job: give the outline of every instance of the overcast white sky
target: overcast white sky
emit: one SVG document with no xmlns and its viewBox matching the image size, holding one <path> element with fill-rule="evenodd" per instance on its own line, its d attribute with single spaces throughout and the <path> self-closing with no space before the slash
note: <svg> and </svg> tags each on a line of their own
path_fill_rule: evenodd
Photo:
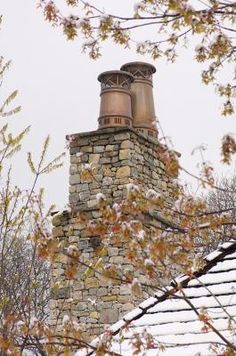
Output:
<svg viewBox="0 0 236 356">
<path fill-rule="evenodd" d="M 235 132 L 235 117 L 225 119 L 220 116 L 220 101 L 214 92 L 213 88 L 202 85 L 200 75 L 200 66 L 193 62 L 193 54 L 182 48 L 177 64 L 168 64 L 164 59 L 154 63 L 150 58 L 137 55 L 133 50 L 125 50 L 110 43 L 105 45 L 103 49 L 103 56 L 95 62 L 89 59 L 87 55 L 81 53 L 81 41 L 67 42 L 60 29 L 54 29 L 44 21 L 41 11 L 36 8 L 36 1 L 32 0 L 17 1 L 13 0 L 1 0 L 0 12 L 4 17 L 0 40 L 1 55 L 13 62 L 11 69 L 5 79 L 1 97 L 16 88 L 20 91 L 18 102 L 22 107 L 22 112 L 10 121 L 14 129 L 19 129 L 31 124 L 31 132 L 26 140 L 24 152 L 31 150 L 37 157 L 41 145 L 47 134 L 51 135 L 50 157 L 54 157 L 65 149 L 65 134 L 93 130 L 97 128 L 97 121 L 99 109 L 99 94 L 100 90 L 97 75 L 105 70 L 118 69 L 124 63 L 130 61 L 141 60 L 153 63 L 157 69 L 154 80 L 154 92 L 156 112 L 166 135 L 171 137 L 175 147 L 182 155 L 182 165 L 196 174 L 199 156 L 191 156 L 192 149 L 202 143 L 208 144 L 206 158 L 216 164 L 219 172 L 221 171 L 219 151 L 220 139 L 224 133 Z M 55 202 L 59 209 L 67 203 L 68 189 L 68 163 L 69 159 L 67 155 L 65 167 L 57 171 L 41 180 L 41 185 L 46 187 L 47 202 Z M 31 178 L 25 164 L 25 153 L 20 153 L 17 158 L 15 169 L 17 179 L 23 187 L 30 184 Z M 110 11 L 117 12 L 117 3 L 120 11 L 126 11 L 128 6 L 132 7 L 133 1 L 117 1 L 97 0 L 93 3 L 109 5 Z"/>
</svg>

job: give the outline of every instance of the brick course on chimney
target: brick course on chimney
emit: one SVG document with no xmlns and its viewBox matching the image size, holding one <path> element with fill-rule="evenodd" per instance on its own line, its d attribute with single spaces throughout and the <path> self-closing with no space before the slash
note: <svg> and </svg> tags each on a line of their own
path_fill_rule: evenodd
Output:
<svg viewBox="0 0 236 356">
<path fill-rule="evenodd" d="M 67 211 L 56 215 L 53 219 L 53 236 L 61 241 L 62 252 L 68 245 L 73 244 L 81 250 L 81 260 L 86 263 L 79 268 L 77 276 L 74 280 L 66 280 L 65 273 L 67 262 L 67 258 L 63 253 L 59 253 L 52 266 L 52 289 L 50 305 L 51 315 L 51 324 L 56 326 L 58 331 L 63 328 L 62 321 L 63 315 L 67 314 L 78 321 L 88 335 L 92 336 L 100 334 L 106 326 L 112 324 L 121 318 L 123 314 L 130 310 L 138 303 L 138 299 L 132 296 L 128 286 L 117 281 L 111 281 L 92 271 L 87 276 L 85 272 L 88 264 L 96 260 L 96 249 L 100 244 L 100 238 L 89 233 L 86 221 L 100 218 L 100 213 L 97 207 L 97 201 L 96 197 L 98 193 L 103 193 L 109 203 L 118 202 L 125 198 L 127 191 L 126 187 L 129 182 L 139 186 L 141 190 L 153 189 L 165 195 L 167 201 L 173 200 L 172 193 L 173 188 L 172 179 L 165 173 L 165 166 L 160 157 L 160 145 L 156 138 L 146 136 L 130 127 L 103 128 L 89 133 L 74 134 L 70 144 L 70 177 L 69 200 L 71 212 Z M 102 256 L 103 262 L 122 266 L 124 271 L 130 270 L 136 278 L 142 278 L 125 257 L 125 246 L 111 243 L 105 248 Z M 82 177 L 84 168 L 88 167 L 93 171 L 93 177 Z M 80 219 L 82 213 L 84 220 Z"/>
</svg>

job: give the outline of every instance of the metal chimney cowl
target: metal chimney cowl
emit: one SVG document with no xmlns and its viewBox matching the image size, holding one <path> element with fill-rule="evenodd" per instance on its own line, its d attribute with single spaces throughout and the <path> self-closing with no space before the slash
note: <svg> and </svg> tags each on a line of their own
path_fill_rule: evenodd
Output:
<svg viewBox="0 0 236 356">
<path fill-rule="evenodd" d="M 132 121 L 133 121 L 132 115 L 131 98 L 131 90 L 130 92 L 131 84 L 134 79 L 131 73 L 123 71 L 118 70 L 102 72 L 98 77 L 98 80 L 101 84 L 101 91 L 100 95 L 101 99 L 100 106 L 100 112 L 98 120 L 99 124 L 99 129 L 110 127 L 133 127 Z"/>
<path fill-rule="evenodd" d="M 125 64 L 121 66 L 121 70 L 128 72 L 133 75 L 134 79 L 131 84 L 132 105 L 133 127 L 138 131 L 148 136 L 157 137 L 158 133 L 156 123 L 155 106 L 154 108 L 153 90 L 152 75 L 156 72 L 156 68 L 152 65 L 148 63 L 142 62 L 131 62 Z"/>
</svg>

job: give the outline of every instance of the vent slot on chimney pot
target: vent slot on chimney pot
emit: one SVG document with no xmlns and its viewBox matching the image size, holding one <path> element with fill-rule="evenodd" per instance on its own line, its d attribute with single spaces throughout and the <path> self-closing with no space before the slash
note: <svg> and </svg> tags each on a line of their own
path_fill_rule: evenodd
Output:
<svg viewBox="0 0 236 356">
<path fill-rule="evenodd" d="M 100 113 L 98 121 L 99 123 L 99 129 L 110 127 L 133 127 L 132 121 L 131 94 L 130 88 L 132 83 L 134 79 L 130 73 L 124 71 L 120 71 L 109 71 L 101 73 L 98 77 L 98 80 L 101 84 L 101 94 Z"/>
<path fill-rule="evenodd" d="M 126 64 L 122 65 L 121 70 L 127 71 L 133 75 L 134 79 L 131 85 L 132 102 L 132 106 L 133 126 L 136 130 L 148 136 L 157 137 L 158 132 L 156 124 L 156 119 L 154 103 L 153 94 L 153 90 L 152 75 L 156 72 L 156 68 L 152 65 L 148 63 L 140 62 L 131 62 Z"/>
</svg>

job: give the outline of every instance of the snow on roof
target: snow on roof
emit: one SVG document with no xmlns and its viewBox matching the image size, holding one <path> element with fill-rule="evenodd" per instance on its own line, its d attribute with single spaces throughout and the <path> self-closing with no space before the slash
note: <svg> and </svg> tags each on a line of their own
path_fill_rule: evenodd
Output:
<svg viewBox="0 0 236 356">
<path fill-rule="evenodd" d="M 212 347 L 218 347 L 216 354 L 218 355 L 223 353 L 223 346 L 224 342 L 220 336 L 221 335 L 235 345 L 236 345 L 236 252 L 236 242 L 229 242 L 224 244 L 216 251 L 212 253 L 205 258 L 206 263 L 203 268 L 190 277 L 186 275 L 178 278 L 164 291 L 153 296 L 141 303 L 138 307 L 127 314 L 109 329 L 114 337 L 112 337 L 111 350 L 115 353 L 124 356 L 133 354 L 133 348 L 132 344 L 135 334 L 149 333 L 153 338 L 155 345 L 146 351 L 146 355 L 151 356 L 157 355 L 170 356 L 183 355 L 187 356 L 200 355 L 214 355 Z M 199 320 L 197 313 L 205 315 L 220 335 L 210 329 L 207 332 L 203 322 Z M 97 343 L 102 341 L 98 338 L 93 341 L 92 345 L 96 347 Z M 95 351 L 86 352 L 87 355 L 93 355 Z M 164 350 L 159 351 L 159 346 L 164 346 Z"/>
</svg>

